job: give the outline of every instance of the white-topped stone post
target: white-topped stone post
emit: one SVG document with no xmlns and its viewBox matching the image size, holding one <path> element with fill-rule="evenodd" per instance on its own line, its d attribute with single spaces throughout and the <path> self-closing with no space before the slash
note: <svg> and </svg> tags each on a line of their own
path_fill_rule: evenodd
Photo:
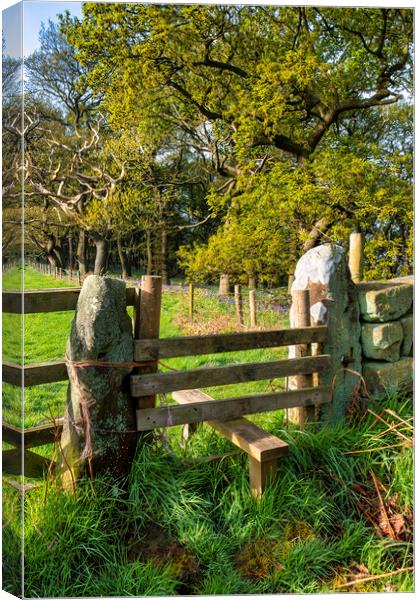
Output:
<svg viewBox="0 0 420 600">
<path fill-rule="evenodd" d="M 335 380 L 331 415 L 333 421 L 342 418 L 345 414 L 347 404 L 355 387 L 359 384 L 359 378 L 345 368 L 361 372 L 361 356 L 359 310 L 356 288 L 351 279 L 344 249 L 337 244 L 324 244 L 310 250 L 301 257 L 296 266 L 292 291 L 309 289 L 311 325 L 327 325 L 328 329 L 327 341 L 323 345 L 323 353 L 331 355 L 331 367 L 326 371 L 319 374 L 318 380 L 320 384 L 331 384 Z M 296 327 L 293 302 L 290 313 L 290 326 Z M 295 357 L 296 352 L 295 345 L 289 348 L 289 358 Z M 289 388 L 293 389 L 296 385 L 292 376 L 289 380 Z"/>
</svg>

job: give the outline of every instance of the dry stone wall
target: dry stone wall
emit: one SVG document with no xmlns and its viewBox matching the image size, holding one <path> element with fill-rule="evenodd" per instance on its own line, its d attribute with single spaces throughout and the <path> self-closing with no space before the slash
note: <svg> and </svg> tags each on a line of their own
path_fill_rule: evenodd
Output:
<svg viewBox="0 0 420 600">
<path fill-rule="evenodd" d="M 368 282 L 357 284 L 361 321 L 361 343 L 363 356 L 362 371 L 364 377 L 371 392 L 384 391 L 394 388 L 411 388 L 413 379 L 413 290 L 414 282 L 412 277 L 395 279 L 384 282 Z"/>
</svg>

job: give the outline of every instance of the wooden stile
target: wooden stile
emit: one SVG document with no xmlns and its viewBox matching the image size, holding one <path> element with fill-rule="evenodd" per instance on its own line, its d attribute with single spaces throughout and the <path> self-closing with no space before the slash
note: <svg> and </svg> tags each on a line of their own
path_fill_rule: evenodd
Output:
<svg viewBox="0 0 420 600">
<path fill-rule="evenodd" d="M 250 349 L 265 348 L 287 346 L 293 344 L 322 342 L 327 339 L 327 329 L 324 325 L 317 327 L 307 327 L 292 329 L 283 329 L 249 332 L 233 333 L 197 336 L 190 336 L 144 340 L 135 340 L 134 347 L 135 360 L 141 361 L 146 360 L 156 360 L 183 356 L 198 355 L 238 351 L 244 351 Z"/>
<path fill-rule="evenodd" d="M 205 368 L 199 368 L 192 370 L 167 373 L 159 373 L 131 376 L 131 393 L 133 397 L 148 396 L 152 394 L 164 393 L 187 389 L 206 387 L 275 378 L 305 373 L 309 374 L 327 369 L 330 364 L 330 358 L 327 354 L 321 356 L 273 361 L 262 363 L 252 363 Z"/>
</svg>

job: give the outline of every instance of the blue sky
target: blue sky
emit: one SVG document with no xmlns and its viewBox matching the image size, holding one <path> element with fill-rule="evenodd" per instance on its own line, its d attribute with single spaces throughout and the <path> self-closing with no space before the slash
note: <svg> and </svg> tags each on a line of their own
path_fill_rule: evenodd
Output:
<svg viewBox="0 0 420 600">
<path fill-rule="evenodd" d="M 20 56 L 20 46 L 19 23 L 21 19 L 21 15 L 23 12 L 23 36 L 24 40 L 23 51 L 24 56 L 26 56 L 34 51 L 39 45 L 38 37 L 42 22 L 47 23 L 49 19 L 56 21 L 58 20 L 57 15 L 67 10 L 74 16 L 80 16 L 82 3 L 69 1 L 63 2 L 56 1 L 52 2 L 48 1 L 23 1 L 23 11 L 21 4 L 17 4 L 3 11 L 3 28 L 6 44 L 6 52 L 14 56 Z"/>
</svg>

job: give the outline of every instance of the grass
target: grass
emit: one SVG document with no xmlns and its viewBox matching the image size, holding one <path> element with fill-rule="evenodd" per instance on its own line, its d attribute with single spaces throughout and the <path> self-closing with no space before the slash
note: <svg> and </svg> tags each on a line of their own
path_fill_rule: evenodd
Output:
<svg viewBox="0 0 420 600">
<path fill-rule="evenodd" d="M 303 432 L 285 425 L 280 411 L 258 416 L 269 431 L 290 443 L 290 455 L 281 461 L 277 480 L 266 492 L 259 503 L 249 495 L 246 456 L 230 456 L 216 462 L 198 463 L 199 457 L 231 451 L 232 445 L 206 426 L 201 426 L 184 448 L 180 441 L 180 428 L 171 428 L 166 436 L 157 437 L 152 445 L 139 447 L 126 490 L 104 480 L 85 481 L 74 497 L 62 493 L 52 480 L 26 494 L 24 505 L 25 541 L 25 596 L 36 597 L 214 594 L 314 593 L 330 591 L 358 575 L 373 576 L 412 566 L 411 516 L 413 505 L 413 449 L 393 430 L 384 433 L 386 427 L 368 413 L 363 418 L 326 428 L 315 426 Z M 16 491 L 3 485 L 4 551 L 5 555 L 4 588 L 11 593 L 19 593 L 19 573 L 20 499 Z M 167 337 L 186 331 L 186 296 L 169 292 L 164 294 L 161 329 Z M 403 520 L 406 531 L 392 540 L 380 530 L 372 472 L 380 483 L 385 504 Z M 186 368 L 223 361 L 270 360 L 279 353 L 263 350 L 229 355 L 175 359 L 169 363 L 174 368 Z M 397 575 L 344 588 L 349 591 L 413 591 L 413 577 L 410 570 Z M 41 417 L 49 402 L 62 401 L 59 390 L 49 396 L 42 390 L 29 388 L 25 399 L 27 423 Z M 205 328 L 216 326 L 213 320 L 232 316 L 228 306 L 214 316 L 215 298 L 202 296 L 197 307 L 197 321 Z M 392 409 L 405 419 L 412 417 L 412 400 L 392 395 L 372 403 L 372 410 Z M 49 348 L 64 348 L 69 322 L 50 327 L 51 314 L 43 315 L 43 324 L 48 318 Z M 35 339 L 44 327 L 40 319 L 25 334 Z M 40 344 L 29 356 L 47 361 Z M 231 388 L 228 395 L 248 393 L 242 387 Z M 47 278 L 34 274 L 47 287 Z M 254 382 L 254 391 L 267 383 Z M 358 454 L 345 454 L 362 450 L 370 451 Z M 399 443 L 403 445 L 378 450 Z"/>
</svg>

